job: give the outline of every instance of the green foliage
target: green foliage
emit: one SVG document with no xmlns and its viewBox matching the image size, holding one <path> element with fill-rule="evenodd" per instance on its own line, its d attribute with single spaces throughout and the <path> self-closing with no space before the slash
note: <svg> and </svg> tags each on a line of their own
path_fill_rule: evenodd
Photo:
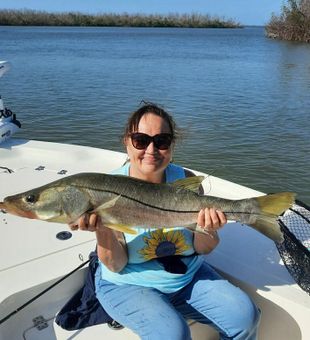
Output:
<svg viewBox="0 0 310 340">
<path fill-rule="evenodd" d="M 191 14 L 148 15 L 140 14 L 129 14 L 125 13 L 121 14 L 105 13 L 94 15 L 85 14 L 77 12 L 56 13 L 50 13 L 42 11 L 28 10 L 0 10 L 0 25 L 23 26 L 29 25 L 34 26 L 116 26 L 139 27 L 173 27 L 206 28 L 210 27 L 223 28 L 236 28 L 242 26 L 232 20 L 221 19 L 217 17 L 210 17 L 209 15 Z"/>
<path fill-rule="evenodd" d="M 282 6 L 282 13 L 278 16 L 272 15 L 271 19 L 266 28 L 266 32 L 269 37 L 273 38 L 277 38 L 287 40 L 295 41 L 310 42 L 310 0 L 288 0 L 286 5 Z"/>
</svg>

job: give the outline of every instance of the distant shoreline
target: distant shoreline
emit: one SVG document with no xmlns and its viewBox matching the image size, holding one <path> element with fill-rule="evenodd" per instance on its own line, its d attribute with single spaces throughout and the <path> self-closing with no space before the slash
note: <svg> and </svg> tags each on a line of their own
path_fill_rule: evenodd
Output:
<svg viewBox="0 0 310 340">
<path fill-rule="evenodd" d="M 243 28 L 241 24 L 231 19 L 220 18 L 215 16 L 196 14 L 170 14 L 166 15 L 154 14 L 131 14 L 125 13 L 121 14 L 109 13 L 94 14 L 94 15 L 77 12 L 70 12 L 56 13 L 41 11 L 29 10 L 0 10 L 0 26 L 68 26 L 91 27 L 160 27 L 199 28 Z"/>
</svg>

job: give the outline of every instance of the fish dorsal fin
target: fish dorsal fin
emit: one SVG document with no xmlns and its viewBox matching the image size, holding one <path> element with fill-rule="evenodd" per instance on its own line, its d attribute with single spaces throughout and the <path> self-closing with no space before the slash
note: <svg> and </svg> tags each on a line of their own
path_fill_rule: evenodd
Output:
<svg viewBox="0 0 310 340">
<path fill-rule="evenodd" d="M 202 182 L 205 178 L 204 176 L 191 176 L 193 177 L 189 177 L 182 179 L 177 180 L 174 182 L 170 184 L 173 186 L 179 188 L 181 188 L 193 191 L 196 193 L 200 192 L 199 191 L 199 188 Z"/>
</svg>

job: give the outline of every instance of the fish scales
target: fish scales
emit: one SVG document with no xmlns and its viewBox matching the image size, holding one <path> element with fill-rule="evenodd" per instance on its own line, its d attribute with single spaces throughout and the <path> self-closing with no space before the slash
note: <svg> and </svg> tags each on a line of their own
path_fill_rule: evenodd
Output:
<svg viewBox="0 0 310 340">
<path fill-rule="evenodd" d="M 95 207 L 99 201 L 109 200 L 119 197 L 113 207 L 106 209 L 105 214 L 102 214 L 103 221 L 107 223 L 111 222 L 130 225 L 151 226 L 157 227 L 162 226 L 178 226 L 192 224 L 195 220 L 199 211 L 204 205 L 198 195 L 188 190 L 180 189 L 176 189 L 169 185 L 164 184 L 155 186 L 151 183 L 138 180 L 119 175 L 111 176 L 94 175 L 91 188 L 88 186 L 87 190 L 94 200 L 91 204 Z M 74 184 L 81 188 L 85 186 L 85 182 L 80 180 Z"/>
<path fill-rule="evenodd" d="M 69 176 L 40 187 L 15 195 L 6 197 L 0 204 L 0 209 L 4 209 L 9 213 L 24 217 L 44 220 L 52 222 L 68 223 L 73 222 L 86 212 L 96 212 L 102 219 L 106 226 L 125 232 L 132 232 L 127 226 L 160 227 L 168 227 L 189 226 L 197 221 L 198 212 L 202 209 L 208 207 L 213 207 L 224 212 L 227 218 L 247 224 L 266 236 L 278 242 L 282 241 L 283 236 L 277 221 L 278 216 L 293 204 L 295 197 L 295 193 L 280 193 L 239 200 L 231 200 L 215 197 L 198 195 L 196 190 L 201 180 L 197 177 L 177 181 L 171 184 L 156 184 L 125 176 L 94 173 L 82 173 Z M 194 231 L 203 232 L 199 228 Z"/>
<path fill-rule="evenodd" d="M 199 211 L 199 207 L 202 205 L 198 195 L 191 191 L 180 188 L 175 188 L 168 184 L 156 184 L 121 175 L 111 175 L 99 174 L 91 177 L 92 186 L 87 189 L 102 191 L 102 196 L 108 195 L 109 193 L 117 196 L 121 196 L 141 204 L 164 210 L 183 211 Z M 79 182 L 78 180 L 78 185 L 86 186 L 85 181 Z"/>
</svg>

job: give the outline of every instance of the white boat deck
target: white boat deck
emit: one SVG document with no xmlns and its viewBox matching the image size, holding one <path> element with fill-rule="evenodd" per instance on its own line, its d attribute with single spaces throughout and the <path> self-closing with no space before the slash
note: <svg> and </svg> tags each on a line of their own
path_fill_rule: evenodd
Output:
<svg viewBox="0 0 310 340">
<path fill-rule="evenodd" d="M 251 294 L 263 312 L 259 339 L 264 340 L 273 340 L 310 339 L 310 297 L 294 282 L 282 262 L 274 243 L 250 228 L 243 226 L 238 223 L 230 223 L 220 231 L 221 243 L 214 252 L 206 257 L 208 262 L 212 264 L 228 278 Z M 59 231 L 70 231 L 66 225 L 24 219 L 6 214 L 0 212 L 1 243 L 0 272 L 0 314 L 2 318 L 86 260 L 90 251 L 95 248 L 95 239 L 93 234 L 88 232 L 72 232 L 72 237 L 66 241 L 55 238 Z M 81 172 L 108 172 L 122 165 L 126 158 L 125 154 L 93 148 L 52 143 L 12 139 L 0 145 L 0 201 L 6 196 L 39 186 L 63 176 Z M 103 337 L 107 339 L 137 339 L 137 336 L 127 329 L 117 331 L 109 329 L 107 325 L 94 326 L 84 330 L 70 332 L 60 329 L 54 322 L 55 314 L 65 302 L 82 284 L 85 270 L 81 270 L 1 325 L 0 326 L 0 339 L 89 339 Z M 205 192 L 211 195 L 235 199 L 261 195 L 259 192 L 210 176 L 204 182 Z M 191 326 L 193 339 L 216 339 L 217 335 L 207 327 L 196 323 Z M 32 319 L 41 315 L 46 319 L 49 326 L 41 330 L 34 326 Z"/>
</svg>

